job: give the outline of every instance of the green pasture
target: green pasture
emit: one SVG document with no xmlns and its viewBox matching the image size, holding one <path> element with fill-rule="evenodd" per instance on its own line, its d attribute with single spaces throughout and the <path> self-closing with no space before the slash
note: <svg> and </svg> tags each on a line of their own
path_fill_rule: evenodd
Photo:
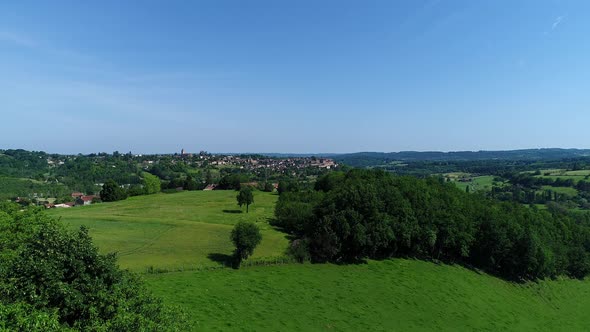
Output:
<svg viewBox="0 0 590 332">
<path fill-rule="evenodd" d="M 466 190 L 466 187 L 469 186 L 472 192 L 477 191 L 490 191 L 492 188 L 494 180 L 494 176 L 489 175 L 487 176 L 479 176 L 471 178 L 471 181 L 465 182 L 457 181 L 459 180 L 454 180 L 455 185 L 462 190 Z"/>
<path fill-rule="evenodd" d="M 540 170 L 541 175 L 536 175 L 536 177 L 540 177 L 552 179 L 554 180 L 559 179 L 565 179 L 563 180 L 571 179 L 576 183 L 582 180 L 586 181 L 590 181 L 590 170 L 583 170 L 569 171 L 565 169 L 549 169 L 545 170 Z"/>
<path fill-rule="evenodd" d="M 542 189 L 545 190 L 550 190 L 559 194 L 562 194 L 574 197 L 575 196 L 578 194 L 578 190 L 574 188 L 570 187 L 562 187 L 546 186 L 542 186 Z"/>
<path fill-rule="evenodd" d="M 161 269 L 191 268 L 212 265 L 219 265 L 233 250 L 229 235 L 234 224 L 240 221 L 250 221 L 256 223 L 261 229 L 263 240 L 254 253 L 253 258 L 282 256 L 289 243 L 284 234 L 270 227 L 267 220 L 273 216 L 277 195 L 258 191 L 254 195 L 254 204 L 250 206 L 250 212 L 246 213 L 245 208 L 240 209 L 235 200 L 237 191 L 188 191 L 179 193 L 132 197 L 123 201 L 66 209 L 52 209 L 48 213 L 61 218 L 63 222 L 72 227 L 86 226 L 98 247 L 104 252 L 118 252 L 120 266 L 138 271 L 144 271 L 150 267 Z"/>
<path fill-rule="evenodd" d="M 168 303 L 180 306 L 190 314 L 194 331 L 586 331 L 590 330 L 590 281 L 567 280 L 543 281 L 536 283 L 516 284 L 457 266 L 440 265 L 416 260 L 395 259 L 358 265 L 290 265 L 246 268 L 239 270 L 228 269 L 147 275 L 145 277 L 151 289 Z"/>
</svg>

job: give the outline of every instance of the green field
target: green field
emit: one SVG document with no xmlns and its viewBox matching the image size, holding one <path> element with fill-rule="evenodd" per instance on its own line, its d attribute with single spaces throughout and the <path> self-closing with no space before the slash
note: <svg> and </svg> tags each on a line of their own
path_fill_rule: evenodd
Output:
<svg viewBox="0 0 590 332">
<path fill-rule="evenodd" d="M 234 224 L 242 220 L 255 222 L 261 229 L 263 240 L 254 253 L 253 258 L 282 256 L 289 243 L 284 235 L 269 226 L 268 219 L 272 217 L 278 195 L 255 191 L 255 201 L 248 213 L 239 209 L 235 197 L 236 191 L 192 191 L 179 193 L 132 197 L 124 201 L 96 204 L 92 206 L 50 210 L 50 214 L 59 217 L 70 227 L 87 226 L 95 242 L 104 253 L 118 251 L 120 266 L 137 271 L 144 271 L 150 267 L 171 270 L 217 265 L 232 252 L 232 245 L 229 239 L 229 235 Z"/>
<path fill-rule="evenodd" d="M 149 267 L 173 270 L 180 268 L 201 267 L 192 271 L 148 274 L 143 275 L 151 290 L 166 302 L 183 308 L 191 317 L 194 331 L 257 331 L 261 330 L 280 331 L 295 330 L 316 331 L 441 331 L 475 330 L 486 331 L 508 330 L 515 331 L 582 331 L 590 329 L 590 320 L 587 316 L 587 309 L 590 305 L 590 281 L 565 280 L 545 281 L 516 284 L 458 266 L 441 265 L 415 260 L 397 259 L 357 265 L 301 264 L 249 267 L 238 270 L 227 268 L 208 269 L 207 266 L 219 266 L 219 258 L 231 253 L 232 247 L 228 238 L 233 224 L 241 220 L 256 222 L 263 231 L 263 243 L 255 250 L 254 257 L 281 257 L 288 245 L 285 235 L 268 226 L 278 196 L 257 191 L 249 214 L 240 211 L 236 204 L 234 191 L 196 191 L 135 197 L 124 201 L 67 209 L 50 210 L 50 214 L 60 217 L 69 227 L 88 226 L 95 241 L 103 252 L 119 251 L 121 265 L 143 273 Z"/>
<path fill-rule="evenodd" d="M 166 302 L 179 305 L 190 312 L 195 330 L 206 331 L 262 331 L 317 331 L 476 331 L 586 331 L 590 329 L 590 318 L 587 313 L 590 306 L 590 282 L 573 280 L 544 281 L 519 285 L 459 267 L 412 260 L 395 259 L 381 262 L 371 261 L 367 264 L 342 266 L 332 265 L 292 265 L 248 268 L 236 271 L 228 269 L 211 271 L 183 272 L 146 276 L 148 283 L 156 294 L 162 296 Z"/>
<path fill-rule="evenodd" d="M 472 192 L 477 191 L 490 191 L 492 188 L 494 180 L 494 176 L 478 176 L 470 179 L 472 180 L 467 182 L 463 182 L 456 180 L 454 180 L 455 185 L 462 190 L 466 190 L 466 187 L 469 186 Z"/>
<path fill-rule="evenodd" d="M 553 180 L 560 179 L 566 180 L 571 179 L 576 183 L 582 180 L 586 181 L 590 181 L 590 170 L 582 170 L 570 171 L 563 169 L 549 169 L 545 170 L 541 170 L 541 175 L 537 175 L 536 177 L 548 178 Z"/>
<path fill-rule="evenodd" d="M 562 187 L 546 186 L 542 186 L 542 189 L 545 190 L 550 190 L 557 193 L 567 195 L 573 197 L 577 195 L 578 194 L 578 190 L 574 188 L 570 187 Z"/>
</svg>

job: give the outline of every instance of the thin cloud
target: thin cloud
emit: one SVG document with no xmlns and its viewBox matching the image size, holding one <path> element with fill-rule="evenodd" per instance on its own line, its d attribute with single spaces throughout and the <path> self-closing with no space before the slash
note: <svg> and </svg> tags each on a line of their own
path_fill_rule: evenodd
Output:
<svg viewBox="0 0 590 332">
<path fill-rule="evenodd" d="M 561 15 L 563 16 L 558 16 L 554 21 L 551 28 L 552 31 L 556 29 L 566 17 L 567 16 Z"/>
<path fill-rule="evenodd" d="M 21 35 L 16 34 L 9 32 L 4 31 L 0 31 L 0 41 L 8 42 L 11 43 L 16 44 L 20 46 L 27 47 L 29 48 L 34 47 L 37 45 L 35 42 L 28 38 Z"/>
</svg>

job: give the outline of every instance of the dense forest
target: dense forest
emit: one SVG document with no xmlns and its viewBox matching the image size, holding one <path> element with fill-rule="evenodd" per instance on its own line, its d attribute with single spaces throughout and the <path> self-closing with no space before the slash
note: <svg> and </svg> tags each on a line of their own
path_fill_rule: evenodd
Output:
<svg viewBox="0 0 590 332">
<path fill-rule="evenodd" d="M 580 149 L 548 149 L 531 149 L 500 151 L 472 151 L 440 152 L 436 151 L 430 152 L 407 151 L 386 153 L 382 152 L 363 152 L 337 155 L 333 158 L 341 162 L 354 167 L 363 167 L 385 165 L 397 161 L 409 162 L 428 161 L 462 161 L 462 162 L 487 160 L 516 161 L 556 160 L 565 159 L 572 159 L 590 156 L 590 150 Z"/>
<path fill-rule="evenodd" d="M 295 237 L 291 247 L 292 253 L 302 260 L 309 259 L 315 262 L 357 262 L 367 258 L 413 257 L 437 260 L 478 268 L 511 280 L 525 280 L 565 275 L 581 279 L 590 272 L 590 215 L 565 211 L 542 211 L 513 202 L 503 202 L 478 194 L 469 194 L 439 178 L 431 177 L 424 179 L 393 175 L 385 172 L 354 169 L 346 173 L 338 172 L 328 174 L 318 180 L 314 191 L 294 191 L 282 193 L 276 208 L 276 218 L 273 223 Z"/>
</svg>

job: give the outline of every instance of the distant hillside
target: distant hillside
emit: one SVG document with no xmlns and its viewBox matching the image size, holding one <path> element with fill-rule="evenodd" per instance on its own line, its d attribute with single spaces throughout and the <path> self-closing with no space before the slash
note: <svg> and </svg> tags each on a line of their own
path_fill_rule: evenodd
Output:
<svg viewBox="0 0 590 332">
<path fill-rule="evenodd" d="M 380 165 L 389 163 L 393 161 L 467 161 L 490 160 L 506 160 L 510 161 L 523 160 L 551 160 L 586 157 L 590 157 L 590 149 L 569 149 L 547 148 L 545 149 L 531 149 L 500 151 L 482 151 L 430 152 L 407 151 L 386 153 L 382 152 L 363 152 L 337 155 L 332 157 L 337 161 L 355 167 L 363 167 Z"/>
</svg>

